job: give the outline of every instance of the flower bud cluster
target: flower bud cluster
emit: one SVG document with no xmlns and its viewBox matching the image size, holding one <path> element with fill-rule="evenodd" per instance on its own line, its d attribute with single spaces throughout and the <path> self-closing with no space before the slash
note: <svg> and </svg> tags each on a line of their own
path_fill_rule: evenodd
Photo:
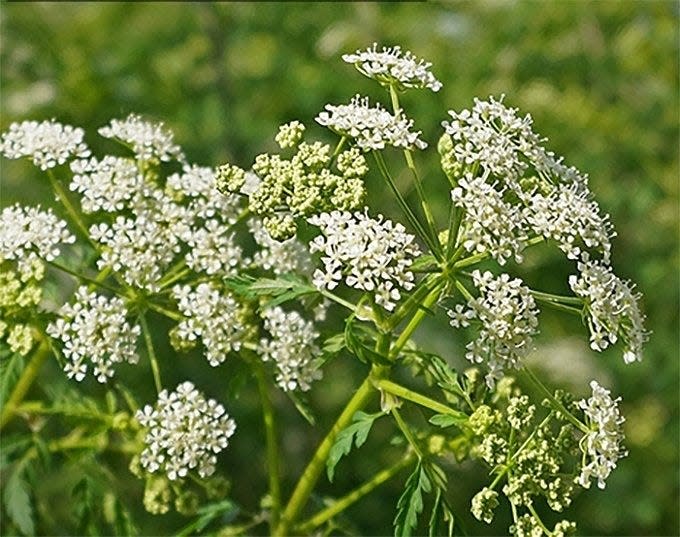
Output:
<svg viewBox="0 0 680 537">
<path fill-rule="evenodd" d="M 11 352 L 26 356 L 34 345 L 34 339 L 30 322 L 42 297 L 42 288 L 39 284 L 44 275 L 44 265 L 36 258 L 33 262 L 33 269 L 30 273 L 25 271 L 21 274 L 9 268 L 0 270 L 0 341 L 5 340 Z"/>
<path fill-rule="evenodd" d="M 428 144 L 419 138 L 421 131 L 411 131 L 414 122 L 401 114 L 393 115 L 378 104 L 373 107 L 370 106 L 368 98 L 356 95 L 348 105 L 326 105 L 325 110 L 317 116 L 316 121 L 341 136 L 346 136 L 353 139 L 362 151 L 381 150 L 388 146 L 406 149 L 425 149 Z"/>
<path fill-rule="evenodd" d="M 58 312 L 58 318 L 47 326 L 47 334 L 62 342 L 62 354 L 67 360 L 64 370 L 69 378 L 73 378 L 77 381 L 82 381 L 88 372 L 88 366 L 92 366 L 94 375 L 101 384 L 113 376 L 115 365 L 124 361 L 135 365 L 139 359 L 136 349 L 136 343 L 141 331 L 140 326 L 129 324 L 127 320 L 128 311 L 123 300 L 118 297 L 108 298 L 89 291 L 83 286 L 76 291 L 74 303 L 62 306 Z"/>
<path fill-rule="evenodd" d="M 196 469 L 199 477 L 206 477 L 214 473 L 217 460 L 216 455 L 228 446 L 228 439 L 234 434 L 236 427 L 234 420 L 230 418 L 223 406 L 213 399 L 207 399 L 194 386 L 191 382 L 183 382 L 172 393 L 164 390 L 159 394 L 157 403 L 153 406 L 147 405 L 134 416 L 146 430 L 145 442 L 146 448 L 142 451 L 140 460 L 142 467 L 151 473 L 161 471 L 172 481 L 186 477 L 190 470 Z"/>
<path fill-rule="evenodd" d="M 317 367 L 316 359 L 320 356 L 320 350 L 316 343 L 319 334 L 315 331 L 313 323 L 305 320 L 297 311 L 285 312 L 281 307 L 274 307 L 263 311 L 264 328 L 271 335 L 270 339 L 264 338 L 260 340 L 259 349 L 263 362 L 272 361 L 277 369 L 276 380 L 278 385 L 285 391 L 301 390 L 306 391 L 310 389 L 313 381 L 321 378 L 322 372 Z"/>
<path fill-rule="evenodd" d="M 538 331 L 538 310 L 529 288 L 523 285 L 521 279 L 512 279 L 506 274 L 496 277 L 490 272 L 481 273 L 477 269 L 473 274 L 473 282 L 480 292 L 480 297 L 469 301 L 467 309 L 459 304 L 452 310 L 448 311 L 452 326 L 456 328 L 469 326 L 472 320 L 477 320 L 480 326 L 477 339 L 468 344 L 466 358 L 473 363 L 484 363 L 488 369 L 486 380 L 489 387 L 493 387 L 496 380 L 500 379 L 508 368 L 519 368 L 523 359 L 533 348 L 533 337 Z"/>
<path fill-rule="evenodd" d="M 395 85 L 400 89 L 413 88 L 417 89 L 426 88 L 436 92 L 443 86 L 430 71 L 431 63 L 418 59 L 409 51 L 402 54 L 401 46 L 384 47 L 379 51 L 375 42 L 372 47 L 365 50 L 358 50 L 353 54 L 346 54 L 341 57 L 346 62 L 354 65 L 360 73 L 379 82 L 383 86 Z"/>
<path fill-rule="evenodd" d="M 78 157 L 83 158 L 89 156 L 90 151 L 83 141 L 84 130 L 50 120 L 39 123 L 35 121 L 25 121 L 21 123 L 12 123 L 8 131 L 4 132 L 0 138 L 0 153 L 10 159 L 28 157 L 32 159 L 33 163 L 41 169 L 46 170 L 62 164 L 72 157 Z"/>
<path fill-rule="evenodd" d="M 409 268 L 420 252 L 413 235 L 408 234 L 402 224 L 395 224 L 379 215 L 377 219 L 370 218 L 367 213 L 334 211 L 309 218 L 309 222 L 320 228 L 322 234 L 316 237 L 310 244 L 310 252 L 321 252 L 324 270 L 318 269 L 313 274 L 313 284 L 320 289 L 334 289 L 343 278 L 347 285 L 373 294 L 375 303 L 391 312 L 401 297 L 400 287 L 407 290 L 413 289 L 414 275 Z"/>
</svg>

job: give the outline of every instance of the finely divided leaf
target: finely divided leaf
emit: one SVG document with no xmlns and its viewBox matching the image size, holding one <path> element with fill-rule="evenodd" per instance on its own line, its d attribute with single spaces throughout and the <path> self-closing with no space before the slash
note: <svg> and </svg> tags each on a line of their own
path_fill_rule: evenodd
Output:
<svg viewBox="0 0 680 537">
<path fill-rule="evenodd" d="M 4 488 L 4 503 L 7 514 L 12 521 L 24 535 L 35 535 L 35 531 L 33 519 L 33 509 L 31 503 L 29 492 L 29 487 L 22 475 L 23 471 L 23 466 L 18 466 L 12 473 L 8 479 Z"/>
<path fill-rule="evenodd" d="M 382 413 L 369 414 L 359 411 L 353 417 L 353 422 L 347 427 L 338 433 L 336 440 L 330 450 L 327 460 L 327 473 L 329 481 L 333 482 L 334 476 L 334 469 L 340 459 L 351 451 L 353 445 L 360 447 L 365 443 L 373 423 L 377 418 L 385 414 Z"/>
<path fill-rule="evenodd" d="M 413 472 L 409 477 L 406 482 L 404 491 L 397 504 L 397 513 L 394 521 L 395 537 L 411 537 L 413 530 L 417 527 L 418 515 L 423 511 L 423 492 L 430 492 L 432 486 L 423 464 L 419 461 Z"/>
<path fill-rule="evenodd" d="M 284 275 L 276 279 L 266 278 L 255 279 L 249 276 L 238 276 L 225 279 L 226 285 L 232 290 L 237 293 L 248 298 L 265 297 L 272 297 L 265 303 L 269 308 L 304 295 L 319 292 L 316 288 L 291 275 Z"/>
</svg>

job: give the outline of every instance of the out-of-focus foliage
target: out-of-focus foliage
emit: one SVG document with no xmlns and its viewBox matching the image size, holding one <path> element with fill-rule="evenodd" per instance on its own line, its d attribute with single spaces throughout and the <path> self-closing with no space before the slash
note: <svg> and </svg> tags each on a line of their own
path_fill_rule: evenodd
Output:
<svg viewBox="0 0 680 537">
<path fill-rule="evenodd" d="M 581 534 L 672 535 L 678 532 L 678 200 L 678 3 L 662 1 L 505 2 L 384 3 L 44 3 L 11 3 L 0 7 L 1 129 L 14 120 L 52 118 L 94 131 L 112 118 L 138 112 L 168 123 L 192 161 L 215 166 L 227 160 L 246 166 L 256 154 L 271 147 L 278 124 L 297 118 L 309 125 L 325 103 L 345 103 L 357 92 L 384 99 L 373 85 L 340 61 L 340 55 L 374 43 L 398 44 L 431 61 L 444 87 L 439 93 L 404 97 L 403 104 L 431 144 L 436 144 L 447 109 L 470 107 L 473 97 L 506 94 L 507 103 L 533 115 L 537 131 L 550 138 L 549 146 L 591 177 L 591 186 L 618 231 L 613 264 L 618 274 L 639 282 L 652 335 L 643 363 L 625 367 L 614 352 L 598 356 L 560 329 L 545 330 L 542 341 L 553 342 L 536 356 L 537 367 L 549 365 L 558 383 L 584 366 L 600 375 L 598 362 L 608 360 L 613 392 L 623 394 L 629 454 L 609 481 L 605 492 L 590 490 L 581 495 L 570 517 L 578 521 Z M 64 491 L 80 482 L 86 464 L 46 466 L 47 478 L 32 492 L 42 523 L 37 532 L 57 535 L 71 515 Z M 232 412 L 241 414 L 239 440 L 221 462 L 223 471 L 242 483 L 244 474 L 261 473 L 261 461 L 249 461 L 250 446 L 261 441 L 256 405 L 246 390 Z M 105 478 L 114 484 L 143 534 L 156 534 L 181 528 L 182 520 L 143 514 L 139 490 L 121 458 L 106 461 L 120 471 Z M 16 201 L 48 203 L 49 190 L 25 162 L 2 162 L 2 206 Z M 402 476 L 347 513 L 359 533 L 371 534 L 390 525 L 392 508 L 406 476 Z M 343 362 L 330 365 L 324 384 L 313 393 L 321 427 L 327 427 L 340 401 L 353 389 L 352 372 Z M 319 437 L 292 412 L 283 417 L 288 479 L 298 473 Z M 226 366 L 216 375 L 197 361 L 180 360 L 166 347 L 167 359 L 177 361 L 177 380 L 187 371 L 211 393 L 217 394 L 240 377 Z M 465 514 L 471 495 L 480 488 L 469 468 L 454 468 L 452 503 Z M 440 204 L 439 221 L 445 222 L 446 182 L 436 162 L 421 162 L 428 192 Z M 386 454 L 374 454 L 354 461 L 353 475 L 338 476 L 334 486 L 344 491 L 380 466 Z M 535 258 L 536 272 L 526 278 L 540 288 L 543 274 L 563 276 L 564 286 L 570 270 L 550 257 Z M 45 369 L 35 392 L 67 383 L 56 368 Z M 427 334 L 435 347 L 446 348 L 450 333 L 441 325 Z M 465 522 L 471 533 L 503 531 L 507 519 L 488 529 L 467 515 Z M 235 499 L 248 500 L 261 491 L 235 490 Z M 393 211 L 377 196 L 370 204 Z M 102 140 L 87 140 L 96 149 Z M 381 188 L 374 176 L 373 192 Z M 91 395 L 102 396 L 93 385 Z"/>
</svg>

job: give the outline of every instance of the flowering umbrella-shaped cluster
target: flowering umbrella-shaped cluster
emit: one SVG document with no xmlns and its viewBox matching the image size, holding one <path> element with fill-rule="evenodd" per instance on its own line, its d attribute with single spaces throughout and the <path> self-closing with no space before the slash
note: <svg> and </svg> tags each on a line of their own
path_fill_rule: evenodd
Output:
<svg viewBox="0 0 680 537">
<path fill-rule="evenodd" d="M 263 361 L 272 361 L 277 367 L 276 382 L 285 391 L 291 391 L 299 389 L 303 391 L 309 390 L 313 381 L 321 378 L 322 374 L 314 362 L 321 352 L 315 341 L 319 334 L 315 331 L 313 323 L 306 321 L 297 311 L 285 312 L 280 306 L 264 310 L 263 315 L 265 328 L 271 335 L 270 339 L 264 338 L 260 341 L 259 348 Z"/>
<path fill-rule="evenodd" d="M 192 348 L 200 338 L 205 348 L 207 360 L 213 367 L 217 366 L 225 360 L 228 353 L 232 351 L 238 351 L 247 335 L 247 327 L 244 309 L 231 294 L 222 292 L 214 283 L 201 283 L 194 288 L 188 285 L 173 287 L 173 295 L 177 302 L 178 309 L 186 318 L 179 323 L 171 333 L 173 345 L 181 349 Z"/>
<path fill-rule="evenodd" d="M 234 420 L 230 418 L 223 406 L 213 399 L 207 399 L 197 390 L 191 382 L 183 382 L 172 393 L 164 390 L 159 394 L 157 403 L 153 406 L 147 405 L 136 414 L 136 418 L 147 431 L 145 438 L 146 447 L 141 454 L 141 466 L 151 473 L 162 471 L 172 481 L 186 477 L 190 470 L 197 469 L 199 477 L 207 477 L 214 473 L 217 460 L 216 455 L 228 446 L 228 439 L 234 434 L 236 427 Z"/>
<path fill-rule="evenodd" d="M 253 255 L 253 264 L 267 271 L 271 270 L 277 275 L 292 273 L 303 275 L 312 274 L 312 262 L 310 254 L 305 245 L 293 237 L 283 241 L 272 239 L 258 219 L 252 219 L 248 221 L 249 230 L 259 248 Z"/>
<path fill-rule="evenodd" d="M 593 395 L 588 399 L 579 401 L 578 406 L 585 414 L 590 431 L 581 440 L 580 444 L 586 461 L 576 482 L 585 488 L 589 488 L 591 479 L 597 479 L 599 489 L 604 489 L 606 485 L 605 481 L 616 465 L 617 460 L 628 454 L 622 446 L 623 439 L 622 424 L 625 420 L 620 414 L 618 407 L 620 398 L 612 399 L 608 390 L 599 385 L 595 380 L 590 383 Z"/>
<path fill-rule="evenodd" d="M 47 326 L 47 334 L 62 342 L 62 352 L 67 361 L 64 369 L 68 377 L 81 382 L 86 375 L 90 364 L 93 368 L 93 373 L 99 382 L 103 383 L 113 376 L 115 365 L 122 362 L 137 363 L 139 357 L 136 351 L 136 342 L 141 332 L 139 325 L 130 325 L 127 320 L 128 311 L 123 300 L 118 297 L 108 298 L 89 291 L 83 286 L 76 291 L 74 304 L 66 304 L 59 310 L 57 320 Z"/>
<path fill-rule="evenodd" d="M 354 139 L 358 147 L 365 151 L 374 150 L 383 150 L 386 146 L 390 146 L 406 149 L 423 149 L 427 148 L 427 143 L 420 139 L 420 131 L 411 131 L 414 121 L 405 117 L 401 114 L 393 115 L 378 104 L 373 107 L 370 106 L 368 98 L 356 95 L 348 105 L 326 105 L 325 110 L 317 116 L 316 121 L 320 124 L 327 127 L 337 134 Z"/>
<path fill-rule="evenodd" d="M 466 358 L 474 363 L 484 363 L 489 371 L 486 377 L 487 384 L 492 387 L 497 379 L 502 378 L 505 369 L 521 367 L 523 358 L 532 350 L 533 337 L 538 331 L 538 311 L 529 288 L 523 285 L 521 279 L 512 279 L 506 273 L 496 277 L 490 272 L 481 273 L 477 269 L 473 274 L 473 282 L 480 292 L 480 297 L 469 301 L 467 309 L 459 304 L 447 313 L 451 318 L 451 325 L 457 328 L 469 326 L 473 319 L 479 320 L 480 326 L 477 339 L 468 344 Z"/>
<path fill-rule="evenodd" d="M 436 92 L 443 86 L 430 71 L 431 63 L 417 58 L 409 51 L 402 54 L 401 47 L 397 46 L 388 48 L 384 46 L 380 52 L 374 42 L 372 47 L 365 50 L 358 50 L 353 54 L 345 54 L 342 58 L 346 63 L 354 64 L 358 71 L 368 77 L 374 79 L 384 86 L 395 84 L 400 88 L 426 88 Z"/>
<path fill-rule="evenodd" d="M 0 139 L 0 151 L 6 158 L 15 159 L 26 157 L 30 157 L 35 165 L 41 169 L 46 170 L 62 164 L 74 156 L 82 158 L 89 156 L 90 151 L 83 141 L 84 130 L 50 120 L 39 123 L 35 121 L 25 121 L 21 123 L 12 123 L 9 128 Z"/>
<path fill-rule="evenodd" d="M 409 291 L 414 285 L 414 276 L 409 267 L 420 252 L 413 235 L 408 234 L 402 224 L 394 224 L 389 220 L 383 220 L 382 215 L 375 219 L 369 217 L 367 213 L 334 211 L 309 218 L 309 222 L 320 228 L 322 235 L 317 236 L 310 244 L 311 252 L 321 251 L 325 270 L 317 269 L 313 274 L 313 284 L 320 289 L 334 289 L 343 278 L 347 285 L 373 294 L 376 303 L 391 312 L 401 297 L 399 287 Z"/>
</svg>

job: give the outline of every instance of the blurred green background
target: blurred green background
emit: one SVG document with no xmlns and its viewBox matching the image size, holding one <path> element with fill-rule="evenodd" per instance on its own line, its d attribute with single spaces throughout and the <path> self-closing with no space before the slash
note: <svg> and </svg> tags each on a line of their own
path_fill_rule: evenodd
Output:
<svg viewBox="0 0 680 537">
<path fill-rule="evenodd" d="M 427 141 L 436 145 L 447 110 L 470 107 L 474 97 L 505 94 L 507 103 L 533 115 L 537 131 L 550 139 L 549 147 L 591 177 L 591 187 L 619 233 L 614 243 L 613 264 L 618 275 L 638 282 L 652 335 L 643 362 L 625 367 L 618 351 L 595 354 L 588 349 L 587 336 L 580 324 L 546 312 L 536 366 L 583 396 L 589 377 L 603 379 L 623 400 L 629 456 L 621 461 L 604 491 L 585 491 L 567 514 L 585 535 L 679 535 L 679 493 L 678 188 L 678 3 L 661 1 L 483 2 L 383 3 L 3 3 L 0 7 L 0 129 L 17 120 L 54 118 L 86 129 L 89 144 L 96 150 L 102 146 L 95 129 L 133 111 L 167 123 L 193 163 L 216 166 L 227 160 L 247 168 L 256 154 L 272 149 L 277 125 L 295 118 L 307 123 L 313 136 L 330 139 L 327 133 L 311 124 L 325 104 L 347 102 L 357 91 L 388 102 L 378 87 L 341 61 L 340 55 L 372 44 L 399 45 L 432 62 L 434 74 L 445 84 L 441 92 L 406 94 L 402 102 Z M 294 411 L 286 397 L 279 397 L 286 454 L 286 491 L 347 395 L 358 382 L 363 370 L 344 359 L 333 362 L 310 396 L 319 413 L 320 429 L 312 430 Z M 240 427 L 220 467 L 234 482 L 233 497 L 251 505 L 262 491 L 249 485 L 263 482 L 261 459 L 252 460 L 262 441 L 256 400 L 248 384 L 238 400 L 228 404 Z M 40 533 L 69 534 L 67 488 L 79 471 L 78 461 L 66 461 L 34 491 L 43 517 Z M 381 534 L 389 530 L 403 475 L 348 512 L 347 520 L 360 534 Z M 232 375 L 228 362 L 216 373 L 200 358 L 175 357 L 167 347 L 159 324 L 159 345 L 165 345 L 167 377 L 178 381 L 191 377 L 210 397 L 219 397 Z M 26 162 L 2 161 L 2 202 L 51 203 L 48 185 Z M 156 518 L 142 512 L 140 484 L 126 473 L 124 460 L 111 460 L 124 498 L 145 535 L 174 531 L 186 522 L 175 514 Z M 326 494 L 346 490 L 388 462 L 393 455 L 374 438 L 351 462 L 339 467 L 335 489 L 324 484 Z M 530 255 L 525 268 L 515 271 L 539 288 L 561 292 L 574 268 L 555 254 Z M 467 511 L 470 498 L 485 482 L 479 466 L 450 469 L 451 496 L 460 513 Z M 418 161 L 442 223 L 449 194 L 434 152 Z M 451 331 L 434 323 L 425 327 L 422 338 L 431 347 L 451 355 Z M 379 194 L 380 182 L 371 174 L 369 206 L 398 217 L 394 203 Z M 463 516 L 470 534 L 505 534 L 507 518 L 489 527 Z M 66 380 L 54 364 L 46 369 L 32 395 Z M 126 381 L 143 391 L 148 379 L 129 376 Z M 86 384 L 83 389 L 100 398 L 103 388 Z"/>
</svg>

